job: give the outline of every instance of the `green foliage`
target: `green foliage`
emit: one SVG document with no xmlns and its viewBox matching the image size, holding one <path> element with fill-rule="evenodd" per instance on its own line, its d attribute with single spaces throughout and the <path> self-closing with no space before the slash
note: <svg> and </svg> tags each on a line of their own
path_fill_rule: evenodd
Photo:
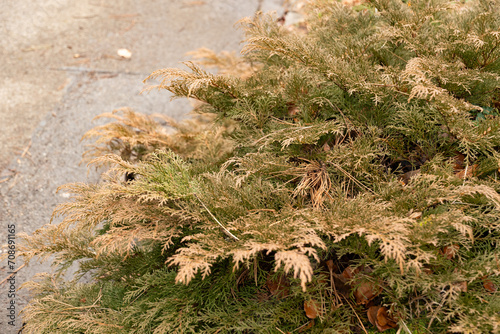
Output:
<svg viewBox="0 0 500 334">
<path fill-rule="evenodd" d="M 77 260 L 79 270 L 73 281 L 66 282 L 55 276 L 26 284 L 35 294 L 25 311 L 26 333 L 344 333 L 390 329 L 416 333 L 500 333 L 500 261 L 500 183 L 497 179 L 500 166 L 500 1 L 454 2 L 437 0 L 404 2 L 389 0 L 374 0 L 354 9 L 330 0 L 315 0 L 308 6 L 308 34 L 282 28 L 272 16 L 260 14 L 239 21 L 247 36 L 243 60 L 225 52 L 219 56 L 203 48 L 195 56 L 197 62 L 186 62 L 188 70 L 166 69 L 155 72 L 147 79 L 161 79 L 155 88 L 169 90 L 177 97 L 193 98 L 201 102 L 193 119 L 180 124 L 161 116 L 144 116 L 128 110 L 103 115 L 116 121 L 90 131 L 86 138 L 98 138 L 86 154 L 95 164 L 111 166 L 100 184 L 75 184 L 64 186 L 75 196 L 57 209 L 54 216 L 62 216 L 62 224 L 50 225 L 25 238 L 22 254 L 26 259 L 54 255 L 61 273 Z M 220 67 L 218 75 L 203 69 L 202 65 Z M 84 273 L 93 278 L 85 284 L 77 281 Z"/>
</svg>

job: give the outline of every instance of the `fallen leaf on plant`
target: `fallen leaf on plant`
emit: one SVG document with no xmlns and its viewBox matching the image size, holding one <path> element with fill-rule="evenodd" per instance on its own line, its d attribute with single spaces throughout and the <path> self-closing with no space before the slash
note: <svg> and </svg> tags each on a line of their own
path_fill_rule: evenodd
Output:
<svg viewBox="0 0 500 334">
<path fill-rule="evenodd" d="M 333 259 L 332 261 L 331 259 L 326 261 L 326 264 L 330 272 L 331 273 L 332 273 L 338 269 L 338 267 L 334 264 Z"/>
<path fill-rule="evenodd" d="M 376 326 L 376 322 L 377 312 L 380 307 L 381 306 L 371 306 L 367 311 L 367 315 L 369 320 L 372 325 Z"/>
<path fill-rule="evenodd" d="M 381 332 L 386 331 L 384 330 L 392 329 L 397 327 L 397 323 L 394 318 L 389 315 L 387 311 L 387 308 L 378 306 L 373 306 L 368 309 L 367 313 L 369 321 Z"/>
<path fill-rule="evenodd" d="M 275 298 L 280 299 L 284 298 L 289 295 L 290 291 L 289 289 L 290 285 L 285 275 L 280 275 L 280 276 L 276 278 L 272 278 L 270 274 L 266 282 L 266 285 L 270 292 L 272 296 L 277 297 Z"/>
<path fill-rule="evenodd" d="M 334 287 L 335 287 L 335 291 L 346 298 L 347 298 L 349 294 L 350 288 L 347 282 L 347 280 L 343 275 L 334 273 L 332 275 Z"/>
<path fill-rule="evenodd" d="M 488 292 L 495 293 L 497 290 L 497 288 L 495 284 L 489 279 L 483 279 L 483 286 Z"/>
<path fill-rule="evenodd" d="M 354 296 L 358 305 L 360 304 L 365 305 L 369 303 L 372 300 L 380 293 L 381 289 L 381 288 L 377 286 L 373 283 L 368 281 L 364 281 L 366 282 L 363 282 L 357 286 L 354 292 Z"/>
<path fill-rule="evenodd" d="M 350 267 L 346 267 L 348 268 L 345 268 L 341 275 L 343 277 L 347 280 L 348 280 L 352 279 L 357 272 L 359 272 L 359 269 L 358 271 L 354 270 Z"/>
<path fill-rule="evenodd" d="M 456 156 L 454 158 L 454 163 L 453 167 L 455 172 L 459 172 L 463 170 L 465 165 L 465 155 L 462 155 L 464 154 L 458 152 Z"/>
<path fill-rule="evenodd" d="M 372 272 L 372 268 L 362 266 L 354 268 L 350 267 L 345 268 L 341 275 L 347 279 L 348 280 L 352 279 L 355 275 L 359 273 L 359 272 L 368 273 Z"/>
<path fill-rule="evenodd" d="M 317 318 L 322 313 L 320 304 L 316 301 L 312 299 L 311 300 L 305 301 L 304 302 L 304 309 L 308 318 L 313 319 Z"/>
<path fill-rule="evenodd" d="M 476 171 L 479 165 L 475 164 L 471 166 L 468 166 L 459 172 L 455 174 L 458 178 L 463 179 L 469 178 L 476 175 Z"/>
</svg>

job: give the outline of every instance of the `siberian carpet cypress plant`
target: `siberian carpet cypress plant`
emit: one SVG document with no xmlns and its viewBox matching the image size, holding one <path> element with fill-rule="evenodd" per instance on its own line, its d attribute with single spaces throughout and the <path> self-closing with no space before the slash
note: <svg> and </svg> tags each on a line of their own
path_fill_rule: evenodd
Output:
<svg viewBox="0 0 500 334">
<path fill-rule="evenodd" d="M 178 124 L 160 116 L 144 116 L 127 109 L 108 115 L 116 121 L 93 130 L 86 137 L 98 139 L 87 155 L 110 169 L 100 184 L 67 184 L 74 197 L 55 211 L 63 223 L 46 226 L 26 239 L 22 254 L 26 259 L 54 255 L 61 272 L 77 260 L 80 269 L 73 281 L 63 281 L 57 274 L 26 284 L 35 295 L 24 312 L 27 333 L 366 333 L 379 331 L 417 333 L 500 333 L 500 252 L 499 248 L 500 226 L 500 1 L 402 1 L 376 0 L 354 9 L 330 0 L 318 0 L 309 5 L 308 33 L 291 32 L 278 25 L 273 17 L 261 14 L 239 22 L 247 34 L 243 59 L 201 51 L 197 62 L 186 62 L 187 69 L 164 69 L 153 73 L 149 79 L 160 79 L 156 88 L 201 101 L 192 120 Z M 87 283 L 78 283 L 79 276 L 88 273 L 93 278 Z M 213 64 L 221 70 L 216 75 L 202 68 Z"/>
</svg>

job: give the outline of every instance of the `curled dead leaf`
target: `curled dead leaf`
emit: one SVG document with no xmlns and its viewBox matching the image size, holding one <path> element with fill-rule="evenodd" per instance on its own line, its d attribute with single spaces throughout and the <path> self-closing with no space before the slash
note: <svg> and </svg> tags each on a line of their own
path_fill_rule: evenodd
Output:
<svg viewBox="0 0 500 334">
<path fill-rule="evenodd" d="M 377 296 L 381 291 L 381 287 L 371 282 L 367 281 L 365 281 L 358 285 L 354 291 L 354 296 L 358 305 L 365 305 L 367 304 Z"/>
<path fill-rule="evenodd" d="M 321 306 L 319 302 L 318 302 L 313 299 L 310 299 L 312 300 L 304 301 L 304 309 L 307 317 L 311 319 L 314 319 L 318 317 L 318 316 L 322 314 Z"/>
<path fill-rule="evenodd" d="M 388 329 L 396 328 L 397 324 L 391 316 L 390 317 L 387 311 L 387 308 L 383 307 L 381 307 L 377 312 L 377 327 L 380 331 L 384 331 Z"/>
<path fill-rule="evenodd" d="M 367 313 L 368 319 L 371 324 L 375 326 L 376 326 L 376 322 L 377 312 L 380 307 L 381 306 L 372 306 L 368 308 Z"/>
<path fill-rule="evenodd" d="M 366 305 L 377 296 L 382 291 L 380 286 L 369 281 L 364 281 L 359 284 L 352 284 L 351 286 L 355 293 L 353 293 L 357 303 L 358 304 Z M 344 284 L 353 279 L 357 274 L 361 273 L 368 274 L 373 271 L 370 267 L 364 266 L 360 266 L 355 268 L 348 267 L 343 271 L 341 275 L 337 275 L 337 279 L 339 277 Z M 333 277 L 336 277 L 335 273 Z"/>
<path fill-rule="evenodd" d="M 485 278 L 484 280 L 483 278 L 483 286 L 488 292 L 495 293 L 497 290 L 497 288 L 495 284 L 489 279 Z"/>
<path fill-rule="evenodd" d="M 379 331 L 382 332 L 386 330 L 395 328 L 397 327 L 397 323 L 393 317 L 388 314 L 387 308 L 378 306 L 372 306 L 367 310 L 368 319 L 372 325 L 376 326 Z"/>
</svg>

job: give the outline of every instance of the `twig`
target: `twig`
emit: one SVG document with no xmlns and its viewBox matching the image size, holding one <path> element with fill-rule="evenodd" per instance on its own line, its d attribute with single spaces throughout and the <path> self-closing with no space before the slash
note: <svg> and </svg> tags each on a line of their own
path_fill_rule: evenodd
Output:
<svg viewBox="0 0 500 334">
<path fill-rule="evenodd" d="M 467 178 L 467 174 L 469 165 L 467 164 L 465 168 L 463 183 L 462 185 L 464 186 Z"/>
<path fill-rule="evenodd" d="M 400 320 L 400 322 L 403 326 L 401 327 L 405 329 L 405 330 L 408 334 L 412 334 L 412 332 L 411 331 L 403 320 Z"/>
<path fill-rule="evenodd" d="M 271 119 L 273 119 L 279 122 L 280 123 L 281 123 L 294 126 L 298 126 L 298 124 L 294 123 L 287 122 L 276 117 L 275 116 L 271 116 Z"/>
<path fill-rule="evenodd" d="M 18 180 L 18 177 L 19 173 L 17 172 L 14 176 L 13 182 L 9 185 L 8 190 L 9 191 L 14 187 Z"/>
<path fill-rule="evenodd" d="M 27 264 L 23 264 L 8 276 L 0 282 L 0 286 L 1 285 L 7 281 L 26 265 Z"/>
<path fill-rule="evenodd" d="M 197 195 L 195 192 L 194 195 L 202 205 L 212 217 L 221 227 L 227 235 L 233 238 L 238 241 L 241 240 L 238 238 L 230 232 L 227 228 L 222 225 L 218 220 L 211 212 L 208 208 L 201 200 Z"/>
<path fill-rule="evenodd" d="M 302 328 L 303 328 L 310 324 L 312 320 L 309 321 L 302 325 L 292 331 L 293 332 L 298 331 L 300 332 Z"/>
<path fill-rule="evenodd" d="M 290 130 L 289 128 L 284 128 L 271 133 L 263 137 L 262 137 L 253 143 L 252 145 L 255 145 L 264 139 L 270 136 L 274 135 L 279 132 L 291 131 Z M 305 127 L 301 127 L 293 129 L 293 131 L 298 130 L 305 130 L 310 128 L 313 126 L 303 126 Z"/>
<path fill-rule="evenodd" d="M 254 278 L 256 286 L 258 286 L 258 262 L 257 257 L 254 257 Z"/>
<path fill-rule="evenodd" d="M 328 162 L 332 165 L 338 169 L 354 182 L 360 186 L 364 188 L 373 194 L 375 194 L 375 192 L 371 189 L 363 184 L 355 178 L 349 173 L 342 168 L 337 164 L 336 163 Z"/>
<path fill-rule="evenodd" d="M 135 25 L 137 21 L 136 20 L 132 20 L 129 26 L 122 30 L 120 33 L 122 35 L 132 29 Z"/>
<path fill-rule="evenodd" d="M 33 159 L 30 152 L 28 150 L 26 157 L 35 167 L 36 165 L 36 164 Z"/>
<path fill-rule="evenodd" d="M 25 158 L 24 157 L 28 152 L 28 151 L 30 148 L 32 144 L 32 140 L 30 140 L 29 144 L 27 146 L 24 150 L 22 154 L 21 153 L 21 158 Z"/>
<path fill-rule="evenodd" d="M 347 302 L 349 306 L 350 306 L 358 320 L 363 330 L 366 334 L 368 334 L 368 333 L 362 322 L 354 308 L 351 304 L 349 300 L 345 297 L 344 298 Z"/>
<path fill-rule="evenodd" d="M 430 330 L 431 326 L 433 322 L 437 317 L 437 314 L 439 310 L 441 310 L 444 305 L 446 301 L 452 290 L 451 289 L 445 293 L 440 304 L 438 306 L 434 311 L 429 322 L 428 327 L 427 325 L 427 330 Z"/>
<path fill-rule="evenodd" d="M 341 115 L 342 116 L 344 121 L 346 125 L 347 130 L 350 130 L 350 122 L 348 122 L 348 120 L 345 115 L 339 107 L 335 104 L 334 104 L 329 100 L 325 98 L 324 98 L 320 100 L 322 100 L 326 101 L 331 107 L 337 109 L 337 110 Z"/>
</svg>

